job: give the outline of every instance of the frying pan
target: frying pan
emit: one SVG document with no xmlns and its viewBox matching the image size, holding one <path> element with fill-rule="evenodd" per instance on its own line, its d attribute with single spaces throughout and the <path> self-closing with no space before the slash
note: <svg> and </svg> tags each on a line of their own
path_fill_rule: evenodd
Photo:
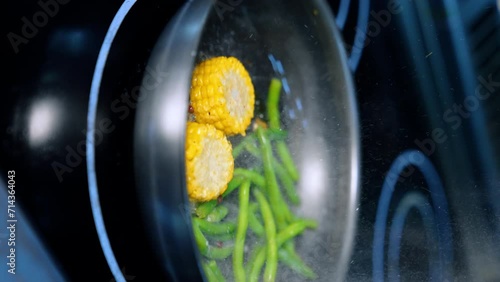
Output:
<svg viewBox="0 0 500 282">
<path fill-rule="evenodd" d="M 159 38 L 148 62 L 148 67 L 160 74 L 152 84 L 152 78 L 145 75 L 142 83 L 141 94 L 137 108 L 134 138 L 135 169 L 140 200 L 157 258 L 174 281 L 200 281 L 204 277 L 200 265 L 200 256 L 195 245 L 189 217 L 189 204 L 186 189 L 184 153 L 186 124 L 191 74 L 195 64 L 205 59 L 216 56 L 233 56 L 241 60 L 248 70 L 254 83 L 257 100 L 264 101 L 270 77 L 278 77 L 284 85 L 280 108 L 284 126 L 289 132 L 288 143 L 301 175 L 297 188 L 302 201 L 296 214 L 316 219 L 319 224 L 318 229 L 301 236 L 297 243 L 297 251 L 319 275 L 318 281 L 343 280 L 348 268 L 355 230 L 360 165 L 359 128 L 353 84 L 341 38 L 335 26 L 333 17 L 324 1 L 275 0 L 213 2 L 208 0 L 187 2 L 168 25 Z M 281 273 L 278 280 L 298 280 L 296 275 Z M 261 110 L 257 105 L 256 114 Z"/>
</svg>

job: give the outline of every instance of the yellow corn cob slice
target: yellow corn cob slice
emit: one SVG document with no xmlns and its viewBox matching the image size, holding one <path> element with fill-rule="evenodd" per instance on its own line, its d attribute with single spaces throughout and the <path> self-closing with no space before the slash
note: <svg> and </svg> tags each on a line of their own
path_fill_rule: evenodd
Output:
<svg viewBox="0 0 500 282">
<path fill-rule="evenodd" d="M 201 63 L 194 69 L 190 94 L 190 100 L 193 108 L 196 121 L 200 123 L 212 124 L 218 129 L 229 135 L 241 134 L 245 136 L 245 130 L 249 125 L 254 114 L 254 101 L 255 103 L 254 88 L 250 76 L 241 62 L 237 59 L 233 57 L 215 57 Z"/>
<path fill-rule="evenodd" d="M 223 132 L 218 130 L 212 125 L 193 122 L 188 122 L 187 127 L 186 146 L 185 150 L 186 158 L 187 186 L 188 194 L 191 201 L 202 202 L 218 198 L 227 188 L 228 182 L 232 179 L 234 166 L 234 160 L 232 154 L 232 147 Z"/>
</svg>

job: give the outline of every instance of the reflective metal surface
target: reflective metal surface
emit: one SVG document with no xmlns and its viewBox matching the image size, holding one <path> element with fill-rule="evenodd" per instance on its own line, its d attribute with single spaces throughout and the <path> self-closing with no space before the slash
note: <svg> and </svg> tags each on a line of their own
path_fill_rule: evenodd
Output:
<svg viewBox="0 0 500 282">
<path fill-rule="evenodd" d="M 203 278 L 198 270 L 195 249 L 188 212 L 185 208 L 187 204 L 187 197 L 185 188 L 184 143 L 189 89 L 194 57 L 205 18 L 210 9 L 211 1 L 193 1 L 187 3 L 170 23 L 159 39 L 148 64 L 151 69 L 163 74 L 157 85 L 153 87 L 147 77 L 144 78 L 142 92 L 143 101 L 137 105 L 137 111 L 134 144 L 136 170 L 145 217 L 151 231 L 152 243 L 156 247 L 158 258 L 162 261 L 166 271 L 171 275 L 174 281 L 199 281 Z"/>
</svg>

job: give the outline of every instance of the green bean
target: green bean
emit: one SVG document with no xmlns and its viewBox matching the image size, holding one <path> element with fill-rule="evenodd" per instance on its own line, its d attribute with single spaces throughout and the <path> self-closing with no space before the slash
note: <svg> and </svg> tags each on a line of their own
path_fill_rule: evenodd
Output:
<svg viewBox="0 0 500 282">
<path fill-rule="evenodd" d="M 233 147 L 232 152 L 233 158 L 235 158 L 236 159 L 243 151 L 245 147 L 245 139 L 243 139 L 239 144 Z"/>
<path fill-rule="evenodd" d="M 252 155 L 260 159 L 260 154 L 258 146 L 254 143 L 247 142 L 245 145 L 245 149 Z"/>
<path fill-rule="evenodd" d="M 225 241 L 229 241 L 234 240 L 235 236 L 235 233 L 230 233 L 226 234 L 214 235 L 209 235 L 211 240 L 224 242 Z"/>
<path fill-rule="evenodd" d="M 258 205 L 255 203 L 251 203 L 249 207 L 249 227 L 256 235 L 261 236 L 264 234 L 264 228 L 263 226 L 258 219 L 255 213 L 257 212 Z"/>
<path fill-rule="evenodd" d="M 215 207 L 206 218 L 206 221 L 211 222 L 219 222 L 226 217 L 229 211 L 227 207 L 222 205 L 219 205 Z"/>
<path fill-rule="evenodd" d="M 259 147 L 255 142 L 245 142 L 245 150 L 246 150 L 253 156 L 259 159 L 261 159 L 262 156 L 261 155 Z"/>
<path fill-rule="evenodd" d="M 202 262 L 202 266 L 206 277 L 208 281 L 209 282 L 217 282 L 218 280 L 217 276 L 215 274 L 211 268 L 209 267 L 208 263 L 204 262 Z"/>
<path fill-rule="evenodd" d="M 263 177 L 258 173 L 254 171 L 242 168 L 235 168 L 234 170 L 234 174 L 235 176 L 244 177 L 251 181 L 251 182 L 257 186 L 261 187 L 265 187 L 265 182 L 266 184 L 265 178 Z"/>
<path fill-rule="evenodd" d="M 251 142 L 255 140 L 255 137 L 251 134 L 249 134 L 243 138 L 238 145 L 234 146 L 232 150 L 233 158 L 235 158 L 236 159 L 243 151 L 247 143 Z"/>
<path fill-rule="evenodd" d="M 222 259 L 226 258 L 232 254 L 233 248 L 231 247 L 227 247 L 217 248 L 210 246 L 207 240 L 200 229 L 197 221 L 195 220 L 192 225 L 196 243 L 201 254 L 209 258 L 216 259 Z"/>
<path fill-rule="evenodd" d="M 240 186 L 244 181 L 245 180 L 244 177 L 234 176 L 233 175 L 233 179 L 228 183 L 228 187 L 224 193 L 222 195 L 223 197 L 227 197 L 230 193 Z"/>
<path fill-rule="evenodd" d="M 205 252 L 208 247 L 208 242 L 203 234 L 199 228 L 197 222 L 193 221 L 192 227 L 195 238 L 195 240 L 201 253 Z"/>
<path fill-rule="evenodd" d="M 279 101 L 281 90 L 282 85 L 280 80 L 274 77 L 271 81 L 268 92 L 267 103 L 267 112 L 268 118 L 269 128 L 275 129 L 279 129 L 280 127 Z"/>
<path fill-rule="evenodd" d="M 209 245 L 208 244 L 206 251 L 201 253 L 208 258 L 213 259 L 225 259 L 229 257 L 233 252 L 233 248 L 232 246 L 220 247 L 216 247 Z"/>
<path fill-rule="evenodd" d="M 318 224 L 316 220 L 310 219 L 306 219 L 302 218 L 300 219 L 296 219 L 297 222 L 302 222 L 308 228 L 312 229 L 316 229 L 318 226 Z"/>
<path fill-rule="evenodd" d="M 266 247 L 264 246 L 260 246 L 262 247 L 258 247 L 255 251 L 255 254 L 249 263 L 250 274 L 249 275 L 249 281 L 252 282 L 258 282 L 261 270 L 265 262 L 266 258 Z"/>
<path fill-rule="evenodd" d="M 266 266 L 264 272 L 264 281 L 270 282 L 275 281 L 277 271 L 278 263 L 277 249 L 276 238 L 276 228 L 271 208 L 264 195 L 258 190 L 254 190 L 254 195 L 260 205 L 261 212 L 264 222 L 264 226 L 266 237 L 267 244 L 266 249 L 267 256 L 266 261 Z"/>
<path fill-rule="evenodd" d="M 225 280 L 225 279 L 220 270 L 215 260 L 212 260 L 208 262 L 208 266 L 211 270 L 217 279 L 216 281 L 219 282 L 224 282 Z"/>
<path fill-rule="evenodd" d="M 296 205 L 300 204 L 300 200 L 295 187 L 294 181 L 289 175 L 289 174 L 279 161 L 273 156 L 272 162 L 273 166 L 276 170 L 276 173 L 279 179 L 283 186 L 286 193 L 292 204 Z M 255 157 L 262 158 L 258 147 L 254 144 L 247 143 L 245 149 L 251 154 Z"/>
<path fill-rule="evenodd" d="M 280 246 L 288 240 L 300 234 L 307 228 L 315 228 L 316 225 L 312 225 L 312 222 L 307 221 L 303 220 L 299 220 L 291 224 L 281 231 L 280 231 L 276 237 L 276 242 L 277 240 L 278 248 Z"/>
<path fill-rule="evenodd" d="M 283 164 L 283 165 L 288 172 L 291 178 L 296 182 L 299 178 L 299 174 L 292 157 L 286 144 L 284 141 L 277 141 L 277 152 Z"/>
<path fill-rule="evenodd" d="M 272 163 L 274 168 L 276 169 L 276 173 L 279 179 L 283 186 L 286 193 L 292 204 L 297 205 L 301 202 L 295 188 L 294 180 L 292 179 L 287 171 L 279 161 L 273 156 Z M 258 147 L 253 144 L 247 143 L 245 149 L 252 155 L 258 158 L 262 158 Z"/>
<path fill-rule="evenodd" d="M 233 270 L 235 278 L 235 281 L 245 281 L 245 271 L 243 265 L 244 254 L 245 240 L 246 235 L 248 226 L 248 215 L 249 201 L 250 185 L 250 181 L 245 181 L 241 186 L 239 190 L 239 204 L 238 221 L 238 225 L 234 247 L 233 256 Z"/>
<path fill-rule="evenodd" d="M 193 220 L 199 227 L 201 231 L 207 234 L 212 235 L 221 235 L 225 234 L 232 233 L 234 232 L 236 228 L 235 224 L 231 222 L 217 223 L 209 222 L 199 218 L 194 217 Z"/>
<path fill-rule="evenodd" d="M 265 247 L 265 245 L 258 241 L 257 241 L 254 246 L 250 246 L 252 247 L 251 250 L 252 250 L 248 256 L 247 261 L 245 265 L 245 272 L 247 275 L 247 277 L 250 277 L 251 270 L 254 264 L 260 249 Z"/>
<path fill-rule="evenodd" d="M 293 270 L 307 278 L 313 279 L 318 278 L 316 274 L 311 268 L 307 266 L 296 252 L 295 249 L 295 245 L 293 240 L 289 240 L 284 243 L 283 248 L 279 250 L 278 254 L 279 260 Z M 308 225 L 311 223 L 308 221 L 303 221 Z"/>
<path fill-rule="evenodd" d="M 283 244 L 282 248 L 287 250 L 290 254 L 292 254 L 296 255 L 295 246 L 295 241 L 293 240 L 289 240 L 287 241 Z"/>
<path fill-rule="evenodd" d="M 293 240 L 289 240 L 287 241 L 283 244 L 283 248 L 284 248 L 290 251 L 291 252 L 295 253 L 295 242 Z"/>
<path fill-rule="evenodd" d="M 289 175 L 284 167 L 283 167 L 275 158 L 273 163 L 276 170 L 276 172 L 280 181 L 284 188 L 285 192 L 287 195 L 289 199 L 292 204 L 296 205 L 300 204 L 300 199 L 295 188 L 294 182 L 293 180 Z"/>
<path fill-rule="evenodd" d="M 315 279 L 317 278 L 317 274 L 308 266 L 302 261 L 302 259 L 293 252 L 289 251 L 287 248 L 283 248 L 278 251 L 279 262 L 280 261 L 281 262 L 290 268 L 304 277 L 310 279 Z"/>
<path fill-rule="evenodd" d="M 290 239 L 296 236 L 301 233 L 307 228 L 309 223 L 305 221 L 298 221 L 290 225 L 276 235 L 276 244 L 278 249 L 286 242 Z M 251 281 L 258 281 L 259 279 L 260 272 L 265 262 L 266 262 L 267 246 L 262 246 L 255 250 L 255 254 L 249 263 L 250 272 L 249 276 Z"/>
<path fill-rule="evenodd" d="M 251 144 L 255 145 L 257 142 L 257 140 L 254 133 L 252 133 L 254 132 L 250 133 L 246 136 L 244 137 L 245 143 L 245 145 Z"/>
<path fill-rule="evenodd" d="M 288 131 L 280 129 L 270 128 L 268 128 L 268 134 L 271 141 L 284 141 L 287 139 L 288 135 Z"/>
<path fill-rule="evenodd" d="M 208 216 L 216 206 L 217 206 L 218 202 L 217 200 L 212 200 L 202 203 L 198 204 L 195 210 L 196 215 L 200 218 L 204 218 Z M 236 176 L 228 183 L 228 186 L 226 190 L 222 195 L 224 197 L 228 196 L 231 192 L 241 185 L 245 178 Z"/>
<path fill-rule="evenodd" d="M 269 201 L 273 210 L 274 215 L 276 219 L 276 223 L 280 231 L 286 224 L 287 216 L 290 212 L 288 207 L 284 201 L 280 192 L 277 182 L 275 173 L 272 165 L 272 161 L 273 157 L 271 145 L 265 133 L 263 128 L 258 127 L 256 131 L 259 142 L 261 146 L 261 150 L 264 168 L 264 173 L 267 186 L 267 193 L 269 197 Z"/>
<path fill-rule="evenodd" d="M 200 218 L 205 218 L 217 205 L 217 200 L 211 200 L 213 201 L 209 201 L 198 204 L 195 210 L 196 215 Z"/>
<path fill-rule="evenodd" d="M 279 108 L 279 101 L 281 90 L 281 81 L 273 77 L 270 84 L 268 93 L 267 106 L 267 111 L 269 123 L 269 128 L 273 130 L 278 130 L 282 127 L 280 125 Z M 285 167 L 294 181 L 298 181 L 299 175 L 290 153 L 284 141 L 278 141 L 277 144 L 278 153 Z"/>
</svg>

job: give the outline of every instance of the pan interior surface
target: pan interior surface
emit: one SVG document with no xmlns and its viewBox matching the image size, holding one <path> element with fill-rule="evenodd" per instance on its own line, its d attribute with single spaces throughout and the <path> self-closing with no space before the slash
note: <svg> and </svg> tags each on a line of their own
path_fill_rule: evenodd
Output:
<svg viewBox="0 0 500 282">
<path fill-rule="evenodd" d="M 279 108 L 282 126 L 288 133 L 286 142 L 298 167 L 300 178 L 296 187 L 302 203 L 292 210 L 296 216 L 315 219 L 318 223 L 317 230 L 308 230 L 295 240 L 297 253 L 319 276 L 317 281 L 343 281 L 349 264 L 355 230 L 358 199 L 359 161 L 359 128 L 353 85 L 341 39 L 329 9 L 324 1 L 277 0 L 233 1 L 218 1 L 200 0 L 187 2 L 184 7 L 169 24 L 159 39 L 147 65 L 162 75 L 153 88 L 145 75 L 141 89 L 144 100 L 138 104 L 134 137 L 135 168 L 144 217 L 149 225 L 152 247 L 158 255 L 158 259 L 174 281 L 200 281 L 201 255 L 197 253 L 190 218 L 191 207 L 186 191 L 185 144 L 191 74 L 196 63 L 217 56 L 233 56 L 239 59 L 248 71 L 254 84 L 256 98 L 255 116 L 265 119 L 267 91 L 272 78 L 278 78 L 283 85 Z M 303 281 L 302 277 L 283 267 L 279 267 L 277 281 Z M 230 258 L 218 263 L 226 278 L 232 279 Z M 246 243 L 248 249 L 256 242 L 250 236 Z M 236 202 L 229 214 L 235 217 L 237 206 Z M 228 205 L 235 201 L 228 197 Z"/>
<path fill-rule="evenodd" d="M 339 33 L 335 29 L 333 18 L 323 1 L 244 1 L 229 8 L 214 6 L 205 25 L 195 63 L 217 56 L 234 56 L 242 62 L 250 74 L 254 84 L 256 97 L 255 116 L 265 119 L 267 92 L 271 78 L 279 78 L 283 86 L 280 102 L 280 114 L 283 128 L 288 131 L 287 142 L 300 173 L 297 189 L 302 202 L 293 212 L 299 216 L 318 220 L 318 229 L 305 232 L 296 242 L 297 252 L 318 275 L 318 281 L 342 280 L 347 270 L 353 240 L 357 206 L 359 155 L 357 112 L 354 99 L 354 92 Z M 283 267 L 278 272 L 278 281 L 302 281 L 302 277 Z M 233 277 L 228 263 L 220 264 L 225 277 Z M 251 240 L 245 245 L 250 246 L 255 243 Z M 238 214 L 236 209 L 231 214 Z"/>
</svg>

